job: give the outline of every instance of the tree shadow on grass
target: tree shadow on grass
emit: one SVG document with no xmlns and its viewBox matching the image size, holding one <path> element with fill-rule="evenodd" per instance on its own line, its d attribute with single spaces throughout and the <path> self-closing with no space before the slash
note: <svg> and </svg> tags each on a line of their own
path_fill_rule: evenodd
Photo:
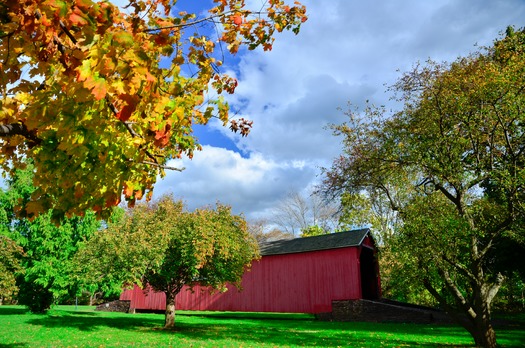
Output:
<svg viewBox="0 0 525 348">
<path fill-rule="evenodd" d="M 295 315 L 275 313 L 198 312 L 179 313 L 178 317 L 198 317 L 216 321 L 215 325 L 179 323 L 177 333 L 189 339 L 204 339 L 210 341 L 214 341 L 226 338 L 248 338 L 256 342 L 273 343 L 279 345 L 311 345 L 331 347 L 340 346 L 388 346 L 463 347 L 474 346 L 473 340 L 467 332 L 462 327 L 451 324 L 438 325 L 426 324 L 409 324 L 395 323 L 333 322 L 329 323 L 315 320 L 313 316 L 302 314 Z M 525 325 L 522 317 L 511 316 L 497 326 L 498 341 L 502 347 L 525 347 Z M 241 320 L 255 323 L 251 326 L 247 325 L 235 326 L 234 320 Z M 231 320 L 231 324 L 226 324 L 232 328 L 225 327 L 226 320 Z M 465 343 L 452 343 L 459 340 Z"/>
<path fill-rule="evenodd" d="M 403 346 L 438 347 L 473 346 L 467 333 L 460 327 L 448 325 L 419 325 L 359 323 L 322 322 L 299 316 L 295 320 L 279 315 L 267 315 L 260 316 L 256 314 L 236 315 L 232 313 L 177 313 L 176 330 L 162 330 L 164 316 L 151 314 L 145 315 L 115 314 L 92 312 L 56 311 L 52 315 L 35 317 L 28 320 L 29 324 L 50 328 L 75 328 L 80 331 L 94 332 L 103 327 L 142 334 L 146 332 L 154 336 L 162 336 L 171 335 L 173 339 L 189 342 L 195 341 L 196 345 L 224 346 L 233 345 L 256 346 L 261 343 L 273 346 L 321 346 L 326 347 L 349 346 Z M 505 347 L 521 347 L 525 341 L 525 329 L 513 325 L 497 331 L 498 341 Z M 10 308 L 4 311 L 0 307 L 0 313 L 23 314 L 24 310 Z"/>
<path fill-rule="evenodd" d="M 45 317 L 31 319 L 26 322 L 29 324 L 43 326 L 49 328 L 58 328 L 62 327 L 71 328 L 75 328 L 81 331 L 96 331 L 98 328 L 103 326 L 116 329 L 127 330 L 132 330 L 140 328 L 149 327 L 153 328 L 158 327 L 162 324 L 162 320 L 155 318 L 133 317 L 133 315 L 117 317 L 109 317 L 99 316 L 93 313 L 69 312 L 67 314 L 55 315 L 49 315 Z"/>
<path fill-rule="evenodd" d="M 242 324 L 233 323 L 229 325 L 222 320 L 216 324 L 179 323 L 175 334 L 188 340 L 204 340 L 210 342 L 217 342 L 216 346 L 223 346 L 222 340 L 229 339 L 252 344 L 263 342 L 272 346 L 288 346 L 292 345 L 307 346 L 340 347 L 352 346 L 356 347 L 395 346 L 444 347 L 466 346 L 465 344 L 457 345 L 440 342 L 439 337 L 434 340 L 428 340 L 433 342 L 422 342 L 405 338 L 396 338 L 391 336 L 396 330 L 389 331 L 389 327 L 385 328 L 372 323 L 320 323 L 315 321 L 299 323 L 295 323 L 289 320 L 284 321 L 280 320 L 249 320 Z M 407 334 L 427 335 L 431 337 L 436 337 L 436 332 L 431 328 L 427 328 L 423 325 L 407 332 Z M 458 336 L 462 334 L 461 329 L 452 328 L 455 333 L 456 329 Z M 170 332 L 164 331 L 166 335 Z"/>
<path fill-rule="evenodd" d="M 96 312 L 92 312 L 80 311 L 69 311 L 68 314 L 74 316 L 94 316 L 94 317 L 98 315 Z"/>
<path fill-rule="evenodd" d="M 293 313 L 285 313 L 263 312 L 227 312 L 199 311 L 201 312 L 193 311 L 178 311 L 177 314 L 178 317 L 198 317 L 209 318 L 232 319 L 246 319 L 263 320 L 281 320 L 286 321 L 290 320 L 297 321 L 311 321 L 315 320 L 315 316 L 313 314 Z"/>
<path fill-rule="evenodd" d="M 169 335 L 182 342 L 194 341 L 198 345 L 204 343 L 211 346 L 222 346 L 233 345 L 256 346 L 263 342 L 271 346 L 289 346 L 293 345 L 333 347 L 342 346 L 408 346 L 431 347 L 456 347 L 451 342 L 461 342 L 457 346 L 471 346 L 468 335 L 461 327 L 444 325 L 418 325 L 359 323 L 321 322 L 306 316 L 289 317 L 282 314 L 276 315 L 272 314 L 264 315 L 254 314 L 184 312 L 177 313 L 176 330 L 162 330 L 164 315 L 133 315 L 121 313 L 113 313 L 57 310 L 50 312 L 50 315 L 30 318 L 28 324 L 41 326 L 49 329 L 58 328 L 74 328 L 84 332 L 95 332 L 104 327 L 142 334 L 146 332 L 160 338 Z M 513 325 L 497 332 L 499 342 L 505 347 L 519 347 L 521 342 L 525 342 L 525 329 Z M 24 308 L 0 308 L 0 315 L 23 314 L 27 312 Z"/>
<path fill-rule="evenodd" d="M 10 306 L 0 306 L 0 315 L 19 315 L 24 314 L 29 312 L 29 310 L 23 307 L 17 306 L 18 307 Z"/>
<path fill-rule="evenodd" d="M 111 317 L 87 315 L 84 313 L 66 312 L 61 315 L 36 318 L 28 320 L 29 324 L 42 326 L 50 329 L 57 328 L 75 328 L 81 331 L 95 331 L 101 327 L 106 327 L 140 333 L 144 333 L 144 329 L 155 335 L 173 335 L 185 341 L 207 342 L 214 346 L 223 346 L 227 344 L 242 344 L 255 346 L 259 343 L 263 342 L 272 346 L 288 346 L 292 345 L 333 347 L 348 346 L 397 346 L 402 345 L 432 347 L 455 346 L 441 343 L 438 339 L 428 343 L 423 343 L 410 339 L 389 337 L 389 326 L 377 328 L 375 324 L 353 323 L 331 323 L 303 320 L 297 322 L 292 320 L 231 318 L 217 317 L 208 317 L 202 322 L 188 322 L 181 318 L 177 323 L 176 330 L 162 330 L 163 319 L 162 315 L 150 317 L 127 315 Z M 419 335 L 426 329 L 424 325 L 413 330 Z M 429 334 L 437 334 L 429 330 Z"/>
</svg>

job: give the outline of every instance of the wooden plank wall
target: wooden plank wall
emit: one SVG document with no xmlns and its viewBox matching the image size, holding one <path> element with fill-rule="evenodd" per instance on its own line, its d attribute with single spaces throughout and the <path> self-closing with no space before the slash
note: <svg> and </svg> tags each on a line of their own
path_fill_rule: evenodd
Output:
<svg viewBox="0 0 525 348">
<path fill-rule="evenodd" d="M 183 288 L 176 298 L 176 308 L 182 310 L 197 310 L 273 312 L 317 313 L 328 312 L 332 310 L 331 304 L 333 300 L 349 300 L 361 298 L 361 290 L 359 260 L 359 247 L 354 247 L 336 249 L 292 254 L 264 256 L 260 261 L 254 263 L 250 272 L 245 273 L 242 284 L 244 290 L 240 292 L 234 287 L 229 285 L 229 291 L 222 293 L 210 293 L 207 289 L 195 286 L 192 293 L 189 288 Z M 136 309 L 165 310 L 165 297 L 164 293 L 147 292 L 147 296 L 140 288 L 136 287 L 131 290 L 127 290 L 121 295 L 120 300 L 131 300 L 131 307 Z"/>
</svg>

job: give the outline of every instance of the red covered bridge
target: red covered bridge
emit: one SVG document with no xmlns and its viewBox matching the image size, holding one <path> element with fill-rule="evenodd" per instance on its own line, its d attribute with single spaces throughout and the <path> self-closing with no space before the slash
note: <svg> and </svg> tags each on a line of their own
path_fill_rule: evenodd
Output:
<svg viewBox="0 0 525 348">
<path fill-rule="evenodd" d="M 261 259 L 253 263 L 251 271 L 244 274 L 242 282 L 243 291 L 238 291 L 234 286 L 228 286 L 229 291 L 222 293 L 211 293 L 205 288 L 195 286 L 192 293 L 186 286 L 176 297 L 176 309 L 185 310 L 237 311 L 256 312 L 276 312 L 323 313 L 332 311 L 332 301 L 339 300 L 376 299 L 380 297 L 380 288 L 379 271 L 376 256 L 375 244 L 368 229 L 362 229 L 319 236 L 276 241 L 261 245 Z M 134 289 L 124 291 L 120 296 L 120 300 L 131 300 L 130 307 L 137 310 L 165 310 L 165 293 L 142 290 L 135 285 Z"/>
</svg>

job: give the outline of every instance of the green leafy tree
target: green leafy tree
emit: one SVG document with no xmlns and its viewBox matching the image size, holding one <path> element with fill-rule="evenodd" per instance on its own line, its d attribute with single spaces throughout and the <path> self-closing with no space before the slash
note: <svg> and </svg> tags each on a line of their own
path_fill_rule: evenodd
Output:
<svg viewBox="0 0 525 348">
<path fill-rule="evenodd" d="M 87 265 L 86 272 L 96 279 L 109 278 L 115 280 L 113 284 L 128 284 L 138 283 L 166 294 L 166 307 L 165 328 L 173 328 L 175 324 L 175 297 L 185 285 L 192 286 L 197 284 L 221 291 L 226 289 L 227 282 L 238 286 L 243 274 L 250 267 L 252 260 L 258 256 L 258 248 L 254 238 L 248 233 L 246 221 L 240 216 L 232 215 L 231 208 L 218 203 L 214 210 L 210 208 L 198 209 L 192 212 L 185 211 L 182 202 L 173 200 L 169 195 L 151 204 L 140 204 L 128 212 L 120 223 L 111 225 L 106 231 L 99 231 L 95 237 L 89 240 L 85 248 L 79 255 L 78 265 Z"/>
<path fill-rule="evenodd" d="M 317 225 L 313 225 L 305 228 L 301 229 L 301 237 L 306 237 L 317 236 L 326 234 L 330 233 L 330 232 Z"/>
<path fill-rule="evenodd" d="M 173 204 L 169 199 L 161 202 L 160 209 L 176 213 L 168 218 L 166 227 L 169 231 L 167 247 L 159 266 L 148 269 L 144 276 L 143 281 L 157 291 L 163 291 L 166 295 L 166 311 L 165 328 L 172 328 L 175 324 L 175 297 L 180 291 L 184 285 L 192 285 L 197 284 L 210 287 L 217 290 L 226 290 L 225 285 L 228 282 L 238 286 L 246 269 L 250 267 L 252 261 L 257 255 L 257 245 L 255 241 L 247 231 L 247 225 L 244 219 L 239 216 L 232 215 L 229 207 L 218 204 L 215 209 L 199 209 L 192 212 L 180 212 L 163 208 Z"/>
<path fill-rule="evenodd" d="M 16 285 L 16 275 L 23 270 L 21 264 L 20 260 L 23 254 L 23 250 L 12 240 L 6 236 L 0 233 L 0 305 L 5 301 L 10 299 L 17 294 L 18 288 Z"/>
<path fill-rule="evenodd" d="M 34 312 L 45 312 L 53 302 L 75 291 L 75 285 L 72 281 L 71 272 L 71 260 L 78 249 L 79 243 L 99 229 L 100 223 L 92 212 L 88 212 L 82 217 L 64 218 L 58 226 L 53 221 L 53 211 L 42 214 L 32 220 L 17 218 L 15 211 L 17 206 L 23 206 L 29 201 L 31 193 L 35 190 L 32 184 L 33 166 L 29 163 L 24 170 L 19 169 L 15 171 L 15 175 L 7 181 L 7 190 L 0 195 L 0 204 L 6 216 L 5 234 L 11 237 L 23 251 L 23 256 L 19 262 L 24 272 L 17 279 L 19 303 L 26 305 Z"/>
<path fill-rule="evenodd" d="M 88 213 L 83 217 L 75 217 L 63 220 L 61 224 L 57 226 L 51 219 L 51 212 L 40 215 L 32 221 L 24 221 L 16 227 L 15 232 L 18 237 L 18 242 L 23 248 L 26 255 L 21 262 L 26 273 L 19 280 L 20 287 L 19 296 L 19 303 L 26 305 L 34 312 L 45 312 L 50 306 L 54 302 L 75 294 L 77 286 L 73 281 L 72 266 L 71 261 L 79 247 L 79 243 L 89 237 L 99 228 L 100 224 L 93 213 Z"/>
<path fill-rule="evenodd" d="M 504 276 L 495 266 L 498 253 L 491 252 L 500 249 L 503 238 L 512 238 L 519 244 L 520 224 L 524 216 L 525 162 L 524 115 L 522 111 L 525 106 L 525 33 L 509 28 L 505 37 L 495 41 L 493 46 L 449 64 L 426 63 L 405 74 L 394 87 L 404 104 L 404 110 L 389 116 L 382 109 L 368 108 L 362 116 L 351 113 L 350 121 L 335 128 L 337 133 L 344 136 L 344 153 L 326 174 L 325 187 L 329 192 L 358 192 L 364 189 L 380 190 L 390 201 L 391 208 L 399 212 L 404 224 L 401 230 L 404 244 L 412 252 L 404 254 L 413 276 L 435 297 L 437 301 L 469 331 L 478 346 L 496 347 L 496 337 L 491 321 L 491 304 L 504 280 Z M 392 183 L 394 187 L 403 187 L 408 194 L 403 200 L 396 200 L 389 188 Z"/>
<path fill-rule="evenodd" d="M 268 1 L 249 9 L 244 0 L 214 0 L 207 13 L 176 12 L 177 0 L 129 0 L 125 11 L 108 1 L 78 0 L 5 0 L 0 3 L 0 147 L 0 169 L 10 173 L 29 157 L 35 165 L 34 187 L 31 202 L 18 215 L 31 217 L 52 209 L 56 215 L 79 215 L 91 208 L 106 219 L 123 196 L 132 204 L 143 197 L 150 197 L 157 177 L 164 176 L 167 165 L 170 159 L 185 155 L 190 156 L 201 147 L 193 134 L 193 124 L 206 124 L 214 116 L 235 131 L 247 136 L 252 123 L 243 119 L 230 119 L 228 106 L 222 94 L 235 92 L 237 81 L 223 73 L 220 67 L 228 54 L 236 54 L 240 48 L 271 50 L 275 34 L 289 29 L 298 34 L 301 24 L 307 19 L 305 7 L 297 2 L 290 6 L 281 1 Z"/>
<path fill-rule="evenodd" d="M 142 277 L 148 268 L 159 264 L 159 259 L 165 248 L 167 241 L 167 233 L 165 227 L 166 222 L 164 217 L 155 214 L 157 202 L 147 204 L 140 204 L 126 211 L 118 209 L 107 223 L 106 228 L 98 230 L 92 237 L 83 242 L 73 259 L 74 276 L 81 292 L 87 292 L 91 294 L 102 293 L 104 297 L 120 294 L 123 288 L 134 284 L 142 285 Z"/>
</svg>

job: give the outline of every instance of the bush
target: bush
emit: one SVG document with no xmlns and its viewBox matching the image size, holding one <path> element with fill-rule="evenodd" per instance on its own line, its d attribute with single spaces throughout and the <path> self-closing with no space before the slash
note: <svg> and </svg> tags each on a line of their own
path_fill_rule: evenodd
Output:
<svg viewBox="0 0 525 348">
<path fill-rule="evenodd" d="M 50 308 L 54 301 L 52 292 L 48 289 L 38 284 L 29 282 L 22 280 L 19 284 L 18 303 L 27 306 L 29 310 L 33 313 L 43 313 L 47 312 Z"/>
</svg>

